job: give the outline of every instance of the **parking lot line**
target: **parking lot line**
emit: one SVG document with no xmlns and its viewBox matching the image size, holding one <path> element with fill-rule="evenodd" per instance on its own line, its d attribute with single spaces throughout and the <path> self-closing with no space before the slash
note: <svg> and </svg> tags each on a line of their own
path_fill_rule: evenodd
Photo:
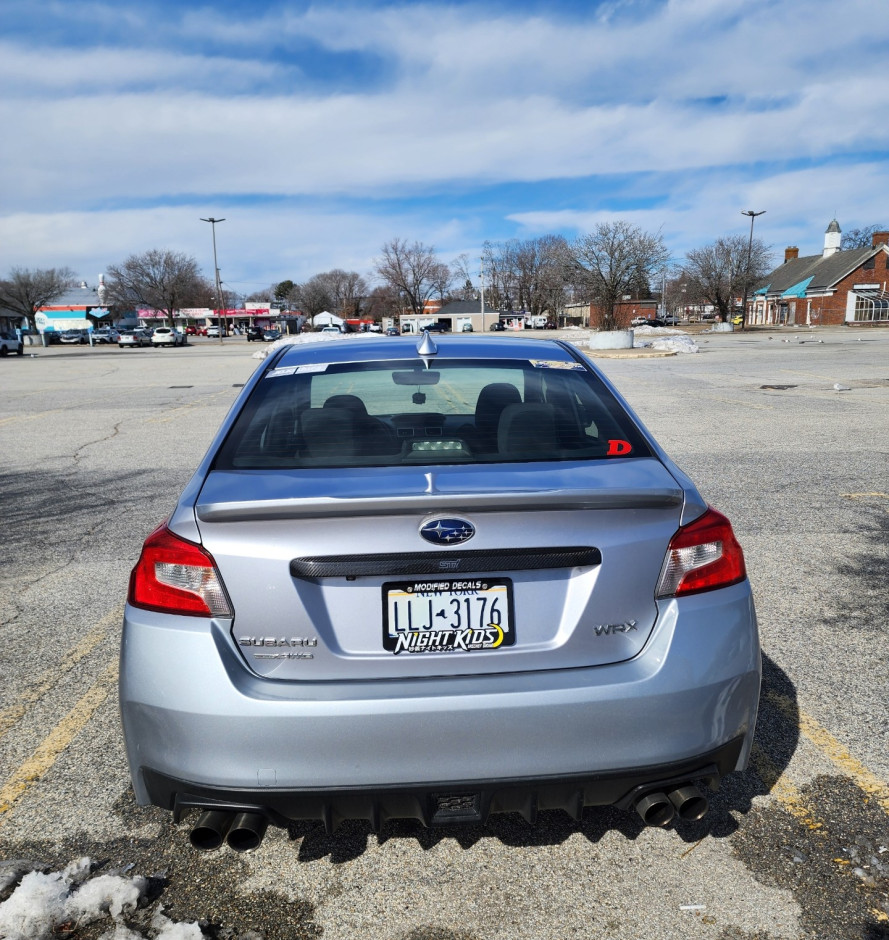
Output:
<svg viewBox="0 0 889 940">
<path fill-rule="evenodd" d="M 751 763 L 768 790 L 771 797 L 778 800 L 790 814 L 812 831 L 824 828 L 824 824 L 811 813 L 798 789 L 777 767 L 760 745 L 754 744 L 751 755 Z"/>
<path fill-rule="evenodd" d="M 119 662 L 116 656 L 106 667 L 93 685 L 41 743 L 33 753 L 13 774 L 0 790 L 0 829 L 5 824 L 15 803 L 50 770 L 59 756 L 83 728 L 112 691 L 116 688 Z"/>
<path fill-rule="evenodd" d="M 69 407 L 52 409 L 46 411 L 22 414 L 9 416 L 4 418 L 0 418 L 0 426 L 4 426 L 8 424 L 23 421 L 33 420 L 52 415 L 68 413 L 74 410 L 81 409 L 88 405 L 94 404 L 97 400 L 89 400 L 85 401 L 78 401 L 76 404 Z"/>
<path fill-rule="evenodd" d="M 56 667 L 46 672 L 20 695 L 16 703 L 0 711 L 0 739 L 26 714 L 28 709 L 35 704 L 49 691 L 57 686 L 61 678 L 90 653 L 108 636 L 108 627 L 115 623 L 121 623 L 123 615 L 123 605 L 117 607 L 99 621 L 91 631 L 85 635 L 81 641 L 64 655 Z"/>
<path fill-rule="evenodd" d="M 889 786 L 874 774 L 860 761 L 849 753 L 848 749 L 813 718 L 800 710 L 794 702 L 786 696 L 765 690 L 762 697 L 787 717 L 798 724 L 800 733 L 822 753 L 827 757 L 867 795 L 876 801 L 889 816 Z"/>
<path fill-rule="evenodd" d="M 211 393 L 193 401 L 179 406 L 164 412 L 158 416 L 146 419 L 146 424 L 165 423 L 176 420 L 186 414 L 213 403 L 219 397 L 225 395 L 231 395 L 231 389 L 227 388 L 217 392 Z"/>
</svg>

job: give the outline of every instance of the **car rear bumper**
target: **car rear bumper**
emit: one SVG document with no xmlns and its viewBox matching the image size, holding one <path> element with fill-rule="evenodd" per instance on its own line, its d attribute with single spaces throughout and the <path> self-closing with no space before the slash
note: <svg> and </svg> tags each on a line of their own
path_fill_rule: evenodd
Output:
<svg viewBox="0 0 889 940">
<path fill-rule="evenodd" d="M 126 608 L 121 658 L 120 702 L 130 768 L 137 800 L 173 809 L 178 805 L 244 804 L 283 818 L 319 818 L 379 803 L 388 816 L 412 807 L 411 815 L 428 820 L 430 793 L 470 789 L 490 812 L 514 807 L 532 792 L 539 808 L 573 803 L 580 791 L 583 803 L 622 803 L 634 788 L 677 778 L 703 777 L 713 784 L 727 772 L 745 768 L 756 722 L 761 668 L 759 644 L 749 584 L 665 603 L 646 647 L 635 659 L 611 665 L 535 672 L 356 682 L 284 682 L 258 677 L 247 669 L 231 639 L 226 623 Z M 342 809 L 328 795 L 340 793 Z"/>
<path fill-rule="evenodd" d="M 738 737 L 717 750 L 686 761 L 596 775 L 572 775 L 503 780 L 448 780 L 438 783 L 430 781 L 421 786 L 308 789 L 288 789 L 271 787 L 235 788 L 214 787 L 176 779 L 143 767 L 141 775 L 151 804 L 173 811 L 176 823 L 191 809 L 213 809 L 233 813 L 254 813 L 282 826 L 293 820 L 319 821 L 332 833 L 342 821 L 350 819 L 366 820 L 375 832 L 389 819 L 415 819 L 428 826 L 468 823 L 484 824 L 491 814 L 516 812 L 533 825 L 540 811 L 560 809 L 579 820 L 586 806 L 614 805 L 629 810 L 644 793 L 668 792 L 692 782 L 701 782 L 716 790 L 721 778 L 734 770 L 745 741 Z"/>
</svg>

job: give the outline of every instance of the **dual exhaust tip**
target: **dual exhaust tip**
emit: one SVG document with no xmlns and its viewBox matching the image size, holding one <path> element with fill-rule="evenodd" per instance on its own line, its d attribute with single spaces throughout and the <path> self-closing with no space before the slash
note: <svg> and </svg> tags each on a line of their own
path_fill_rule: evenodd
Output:
<svg viewBox="0 0 889 940">
<path fill-rule="evenodd" d="M 649 793 L 639 799 L 635 804 L 635 809 L 646 825 L 665 827 L 677 816 L 684 821 L 696 821 L 702 819 L 709 809 L 709 802 L 697 787 L 690 785 L 675 788 L 668 793 L 658 792 Z"/>
<path fill-rule="evenodd" d="M 267 828 L 267 818 L 261 814 L 245 812 L 235 813 L 217 810 L 209 810 L 202 813 L 190 834 L 190 841 L 193 847 L 202 851 L 210 851 L 220 847 L 224 842 L 235 851 L 242 852 L 257 849 L 262 842 Z"/>
</svg>

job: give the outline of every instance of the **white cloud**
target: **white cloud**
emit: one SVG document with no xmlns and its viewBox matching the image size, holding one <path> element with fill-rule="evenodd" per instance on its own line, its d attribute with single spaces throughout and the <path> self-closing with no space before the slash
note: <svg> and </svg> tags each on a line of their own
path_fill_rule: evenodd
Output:
<svg viewBox="0 0 889 940">
<path fill-rule="evenodd" d="M 551 180 L 578 180 L 577 200 L 546 210 L 513 212 L 506 221 L 519 232 L 583 229 L 604 216 L 596 200 L 611 179 L 610 205 L 657 197 L 659 210 L 610 212 L 665 231 L 688 248 L 738 224 L 737 211 L 752 201 L 769 208 L 769 225 L 820 222 L 835 211 L 867 225 L 886 175 L 869 154 L 889 149 L 889 128 L 877 116 L 889 112 L 889 86 L 884 81 L 889 17 L 874 17 L 871 0 L 814 5 L 808 0 L 678 0 L 636 7 L 632 18 L 620 3 L 583 18 L 429 2 L 377 8 L 337 4 L 313 5 L 301 12 L 286 5 L 236 18 L 208 7 L 171 6 L 165 18 L 154 9 L 67 1 L 62 7 L 38 1 L 31 4 L 33 18 L 75 17 L 97 25 L 97 45 L 65 48 L 56 39 L 5 40 L 0 46 L 0 200 L 6 263 L 98 269 L 128 253 L 160 245 L 202 255 L 206 233 L 193 231 L 197 217 L 211 213 L 239 219 L 218 233 L 237 246 L 236 262 L 221 266 L 245 281 L 304 276 L 335 265 L 365 271 L 384 240 L 397 235 L 469 251 L 504 226 L 504 218 L 485 218 L 484 193 L 500 184 L 533 183 L 541 190 Z M 348 74 L 349 55 L 378 57 L 386 66 L 365 88 Z M 309 43 L 321 48 L 309 90 L 302 90 L 300 51 Z M 323 50 L 339 53 L 343 75 L 323 75 Z M 455 192 L 453 207 L 425 206 L 424 197 Z M 294 49 L 293 56 L 267 57 L 272 49 Z"/>
</svg>

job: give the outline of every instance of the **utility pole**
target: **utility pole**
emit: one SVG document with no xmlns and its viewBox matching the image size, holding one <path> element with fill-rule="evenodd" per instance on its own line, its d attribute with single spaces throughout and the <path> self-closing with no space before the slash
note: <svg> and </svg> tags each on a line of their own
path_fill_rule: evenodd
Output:
<svg viewBox="0 0 889 940">
<path fill-rule="evenodd" d="M 480 260 L 480 289 L 481 311 L 482 332 L 486 332 L 485 313 L 484 288 L 484 280 L 483 257 Z"/>
<path fill-rule="evenodd" d="M 755 217 L 765 214 L 766 210 L 757 211 L 749 210 L 742 210 L 741 214 L 750 217 L 750 232 L 748 246 L 748 252 L 747 263 L 745 271 L 744 286 L 741 315 L 742 319 L 741 326 L 743 331 L 746 325 L 746 308 L 749 284 L 750 268 L 752 253 L 753 229 Z"/>
<path fill-rule="evenodd" d="M 215 224 L 226 220 L 223 218 L 211 218 L 201 218 L 200 220 L 210 223 L 212 228 L 212 234 L 214 261 L 215 279 L 219 325 L 219 341 L 221 345 L 223 341 L 224 326 L 223 323 L 224 312 L 220 278 L 220 272 L 218 266 L 215 233 Z"/>
</svg>

